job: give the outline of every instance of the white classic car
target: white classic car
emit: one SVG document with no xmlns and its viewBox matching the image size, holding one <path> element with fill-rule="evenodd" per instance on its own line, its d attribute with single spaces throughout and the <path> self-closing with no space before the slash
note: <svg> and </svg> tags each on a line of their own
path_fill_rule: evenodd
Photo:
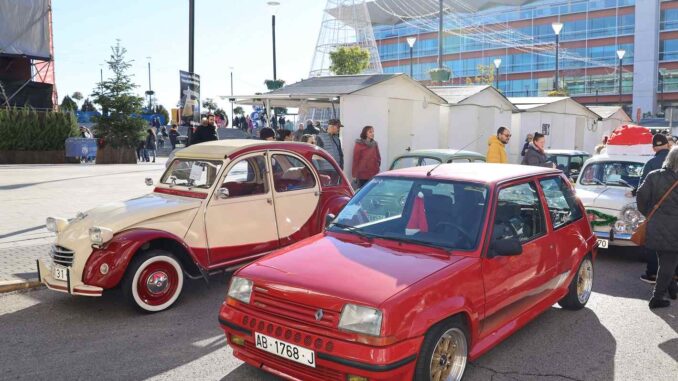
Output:
<svg viewBox="0 0 678 381">
<path fill-rule="evenodd" d="M 223 140 L 194 145 L 179 151 L 152 192 L 144 197 L 106 205 L 81 213 L 75 219 L 48 217 L 47 228 L 57 234 L 50 261 L 38 260 L 38 277 L 49 289 L 74 295 L 99 296 L 106 290 L 119 286 L 132 304 L 146 312 L 157 312 L 170 307 L 180 295 L 185 278 L 206 278 L 210 273 L 232 269 L 281 247 L 286 246 L 322 231 L 327 216 L 338 212 L 354 194 L 348 181 L 332 158 L 324 150 L 305 143 L 271 142 L 252 140 Z"/>
<path fill-rule="evenodd" d="M 577 195 L 583 202 L 593 229 L 598 238 L 599 247 L 604 249 L 611 245 L 616 246 L 635 246 L 630 238 L 644 218 L 637 209 L 636 200 L 632 193 L 634 189 L 638 187 L 643 168 L 646 162 L 651 159 L 652 155 L 618 155 L 602 154 L 587 160 L 575 185 Z"/>
</svg>

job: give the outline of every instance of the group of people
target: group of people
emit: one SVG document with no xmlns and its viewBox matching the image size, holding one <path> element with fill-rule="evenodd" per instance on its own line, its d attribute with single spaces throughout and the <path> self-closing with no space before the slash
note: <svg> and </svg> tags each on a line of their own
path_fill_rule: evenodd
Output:
<svg viewBox="0 0 678 381">
<path fill-rule="evenodd" d="M 521 152 L 522 159 L 521 164 L 525 165 L 555 168 L 555 163 L 548 161 L 545 149 L 545 136 L 540 133 L 536 132 L 527 135 L 526 140 Z M 509 142 L 512 136 L 511 131 L 506 127 L 501 126 L 497 131 L 496 135 L 489 138 L 486 159 L 487 163 L 497 163 L 504 164 L 508 163 L 508 156 L 506 152 L 506 146 Z"/>
</svg>

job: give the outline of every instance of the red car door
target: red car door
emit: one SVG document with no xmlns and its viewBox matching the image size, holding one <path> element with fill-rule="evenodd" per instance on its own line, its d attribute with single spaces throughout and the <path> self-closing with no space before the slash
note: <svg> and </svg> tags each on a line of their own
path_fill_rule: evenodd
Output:
<svg viewBox="0 0 678 381">
<path fill-rule="evenodd" d="M 483 273 L 486 300 L 485 315 L 481 329 L 485 332 L 490 332 L 514 318 L 537 303 L 545 294 L 545 286 L 554 275 L 557 263 L 552 240 L 548 234 L 547 223 L 543 205 L 537 186 L 534 181 L 523 181 L 502 186 L 498 191 L 494 207 L 488 247 L 482 259 Z M 492 241 L 517 238 L 522 245 L 522 253 L 514 256 L 497 256 L 492 247 Z"/>
</svg>

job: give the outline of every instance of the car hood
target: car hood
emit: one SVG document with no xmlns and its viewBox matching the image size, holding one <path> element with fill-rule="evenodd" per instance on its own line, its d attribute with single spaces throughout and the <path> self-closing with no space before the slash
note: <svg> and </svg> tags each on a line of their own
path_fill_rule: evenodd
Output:
<svg viewBox="0 0 678 381">
<path fill-rule="evenodd" d="M 407 253 L 395 242 L 375 239 L 373 243 L 357 240 L 357 237 L 349 238 L 320 234 L 300 242 L 241 269 L 238 275 L 252 280 L 258 285 L 284 291 L 285 296 L 299 301 L 309 300 L 308 304 L 331 309 L 340 310 L 345 302 L 349 302 L 377 307 L 389 298 L 422 279 L 448 266 L 462 258 L 447 254 L 439 255 L 424 254 L 436 249 L 425 248 L 421 249 L 409 244 Z M 418 254 L 411 250 L 422 250 Z"/>
<path fill-rule="evenodd" d="M 85 212 L 83 217 L 73 219 L 59 235 L 59 241 L 76 241 L 82 239 L 88 239 L 88 232 L 90 227 L 95 226 L 104 227 L 110 229 L 115 233 L 138 224 L 173 214 L 199 208 L 201 204 L 201 200 L 180 197 L 155 193 L 125 201 L 106 204 Z"/>
<path fill-rule="evenodd" d="M 604 209 L 617 211 L 621 211 L 623 207 L 629 204 L 635 203 L 635 198 L 630 195 L 631 189 L 626 187 L 606 186 L 595 186 L 593 187 L 587 187 L 577 188 L 576 193 L 583 203 L 586 209 Z"/>
</svg>

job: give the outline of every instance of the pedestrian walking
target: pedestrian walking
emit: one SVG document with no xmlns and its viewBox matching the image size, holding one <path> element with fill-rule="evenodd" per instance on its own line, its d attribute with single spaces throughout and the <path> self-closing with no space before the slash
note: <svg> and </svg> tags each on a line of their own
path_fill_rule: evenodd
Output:
<svg viewBox="0 0 678 381">
<path fill-rule="evenodd" d="M 179 133 L 176 124 L 172 124 L 171 128 L 168 135 L 169 135 L 169 140 L 173 151 L 174 149 L 175 151 L 179 136 Z"/>
<path fill-rule="evenodd" d="M 339 165 L 339 166 L 343 171 L 344 161 L 344 155 L 340 138 L 340 128 L 343 127 L 339 119 L 330 119 L 328 123 L 328 128 L 326 132 L 319 133 L 316 140 L 317 141 L 317 145 L 325 149 L 334 159 Z"/>
<path fill-rule="evenodd" d="M 246 116 L 246 120 L 247 128 L 248 133 L 253 134 L 254 124 L 250 116 Z"/>
<path fill-rule="evenodd" d="M 306 126 L 304 132 L 304 134 L 308 134 L 315 135 L 319 134 L 321 131 L 315 128 L 312 120 L 307 120 L 306 122 Z"/>
<path fill-rule="evenodd" d="M 601 143 L 594 148 L 595 155 L 598 155 L 602 153 L 603 149 L 605 149 L 609 138 L 608 136 L 603 136 Z"/>
<path fill-rule="evenodd" d="M 362 130 L 359 139 L 356 139 L 353 155 L 352 172 L 352 176 L 356 184 L 357 188 L 361 188 L 380 171 L 381 159 L 378 145 L 374 138 L 374 128 L 371 126 L 365 126 Z"/>
<path fill-rule="evenodd" d="M 191 145 L 200 143 L 210 141 L 218 140 L 215 123 L 215 118 L 213 114 L 208 114 L 207 119 L 197 128 L 192 137 Z"/>
<path fill-rule="evenodd" d="M 503 164 L 508 163 L 508 160 L 506 152 L 505 147 L 508 143 L 511 137 L 511 133 L 509 129 L 502 126 L 497 130 L 497 134 L 493 136 L 488 139 L 488 149 L 486 159 L 488 163 L 499 163 Z"/>
<path fill-rule="evenodd" d="M 150 161 L 151 154 L 153 158 L 152 162 L 155 163 L 156 159 L 156 151 L 157 147 L 156 142 L 157 139 L 153 129 L 149 128 L 147 131 L 147 134 L 145 142 L 145 147 L 144 158 L 146 162 Z"/>
<path fill-rule="evenodd" d="M 648 174 L 656 170 L 661 169 L 669 153 L 669 143 L 667 137 L 662 134 L 653 135 L 652 144 L 655 156 L 646 163 L 643 168 L 640 179 L 639 184 L 643 184 L 644 181 Z M 656 251 L 651 250 L 644 246 L 642 247 L 643 255 L 647 260 L 645 274 L 640 276 L 641 281 L 652 284 L 656 283 L 656 279 L 658 268 L 658 263 Z"/>
<path fill-rule="evenodd" d="M 637 191 L 637 203 L 638 209 L 647 219 L 645 247 L 650 250 L 656 251 L 658 259 L 658 269 L 656 281 L 652 297 L 649 303 L 650 309 L 668 307 L 671 303 L 663 298 L 668 291 L 670 298 L 675 300 L 678 296 L 678 286 L 673 276 L 678 265 L 678 216 L 678 148 L 674 148 L 669 151 L 662 168 L 649 173 Z"/>
<path fill-rule="evenodd" d="M 532 143 L 530 143 L 526 151 L 523 159 L 521 163 L 523 165 L 537 166 L 551 168 L 555 168 L 554 163 L 548 161 L 545 152 L 544 147 L 545 141 L 545 137 L 542 133 L 534 132 Z"/>
<path fill-rule="evenodd" d="M 524 157 L 527 150 L 530 144 L 531 143 L 532 143 L 534 136 L 532 133 L 528 133 L 530 134 L 527 134 L 524 145 L 521 151 L 521 156 Z"/>
<path fill-rule="evenodd" d="M 146 161 L 146 150 L 145 148 L 146 144 L 145 140 L 142 140 L 138 142 L 136 150 L 137 156 L 137 158 L 139 162 Z"/>
</svg>

